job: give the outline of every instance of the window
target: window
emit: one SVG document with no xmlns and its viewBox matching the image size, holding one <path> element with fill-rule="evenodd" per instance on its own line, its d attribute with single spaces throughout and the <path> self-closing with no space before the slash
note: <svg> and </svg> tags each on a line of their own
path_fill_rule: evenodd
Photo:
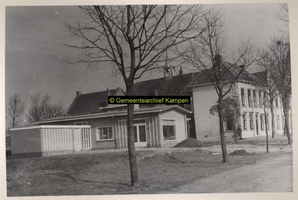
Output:
<svg viewBox="0 0 298 200">
<path fill-rule="evenodd" d="M 88 125 L 88 122 L 76 122 L 75 125 Z"/>
<path fill-rule="evenodd" d="M 252 107 L 252 100 L 251 91 L 252 90 L 248 89 L 248 103 L 249 107 Z"/>
<path fill-rule="evenodd" d="M 245 106 L 245 95 L 244 88 L 241 88 L 241 95 L 242 105 Z"/>
<path fill-rule="evenodd" d="M 110 140 L 113 139 L 113 128 L 111 127 L 100 127 L 96 129 L 96 141 Z"/>
<path fill-rule="evenodd" d="M 226 126 L 226 130 L 234 130 L 234 119 L 233 115 L 229 115 L 228 117 L 227 115 L 225 122 Z"/>
<path fill-rule="evenodd" d="M 278 104 L 278 97 L 275 98 L 275 102 L 277 109 L 279 107 Z"/>
<path fill-rule="evenodd" d="M 266 114 L 265 121 L 267 130 L 269 130 L 269 116 L 270 115 Z"/>
<path fill-rule="evenodd" d="M 277 129 L 280 130 L 280 116 L 278 115 L 276 116 L 277 120 L 276 118 L 277 122 L 276 123 L 277 125 Z"/>
<path fill-rule="evenodd" d="M 268 106 L 268 95 L 266 91 L 264 91 L 263 94 L 263 104 L 266 106 Z"/>
<path fill-rule="evenodd" d="M 256 95 L 257 91 L 255 90 L 253 90 L 253 96 L 254 106 L 257 107 L 258 106 L 257 102 L 257 98 Z"/>
<path fill-rule="evenodd" d="M 242 115 L 243 121 L 243 128 L 246 130 L 247 129 L 246 118 L 246 113 Z"/>
<path fill-rule="evenodd" d="M 264 130 L 264 115 L 260 115 L 261 126 L 261 130 Z"/>
<path fill-rule="evenodd" d="M 253 117 L 253 113 L 251 111 L 249 114 L 250 128 L 250 129 L 254 129 Z"/>
<path fill-rule="evenodd" d="M 263 93 L 260 89 L 259 92 L 259 102 L 261 108 L 263 105 Z"/>
<path fill-rule="evenodd" d="M 164 140 L 176 140 L 175 125 L 175 120 L 162 119 L 164 120 L 162 120 L 163 124 L 163 136 Z"/>
</svg>

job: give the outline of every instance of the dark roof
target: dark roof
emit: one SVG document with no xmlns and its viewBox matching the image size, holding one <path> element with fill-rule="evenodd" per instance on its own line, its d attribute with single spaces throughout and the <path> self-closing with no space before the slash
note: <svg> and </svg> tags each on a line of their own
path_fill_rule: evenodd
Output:
<svg viewBox="0 0 298 200">
<path fill-rule="evenodd" d="M 237 76 L 242 69 L 241 67 L 237 66 L 225 61 L 223 61 L 223 67 L 221 73 L 222 73 L 221 82 L 225 82 L 230 80 Z M 196 86 L 209 85 L 213 83 L 213 82 L 209 76 L 207 75 L 212 74 L 214 73 L 211 71 L 215 69 L 213 68 L 209 68 L 211 69 L 206 69 L 202 71 L 201 72 L 196 78 L 196 79 L 191 82 L 185 89 L 186 91 L 190 89 L 192 88 L 190 87 Z M 237 80 L 239 82 L 243 82 L 255 84 L 263 84 L 264 82 L 265 81 L 259 79 L 259 77 L 255 76 L 247 71 L 243 71 L 240 75 Z"/>
<path fill-rule="evenodd" d="M 83 114 L 94 113 L 99 112 L 99 108 L 107 106 L 108 94 L 108 91 L 110 96 L 112 96 L 119 95 L 117 96 L 124 95 L 124 94 L 123 90 L 121 88 L 117 88 L 117 89 L 101 91 L 92 93 L 81 94 L 75 97 L 74 101 L 73 101 L 68 110 L 66 114 L 67 115 L 74 115 Z"/>
<path fill-rule="evenodd" d="M 180 74 L 175 76 L 163 78 L 149 80 L 135 83 L 133 88 L 135 91 L 135 96 L 153 96 L 155 95 L 155 91 L 157 91 L 157 95 L 168 96 L 179 96 L 181 95 L 183 90 L 195 77 L 195 76 L 199 74 L 197 71 L 196 73 Z"/>
<path fill-rule="evenodd" d="M 259 79 L 259 82 L 260 80 L 263 84 L 267 84 L 268 74 L 268 72 L 266 71 L 262 71 L 260 72 L 252 73 L 252 75 L 253 75 Z"/>
</svg>

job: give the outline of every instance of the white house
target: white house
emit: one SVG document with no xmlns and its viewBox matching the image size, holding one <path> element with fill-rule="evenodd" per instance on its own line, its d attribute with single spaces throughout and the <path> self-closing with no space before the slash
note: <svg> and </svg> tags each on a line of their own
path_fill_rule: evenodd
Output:
<svg viewBox="0 0 298 200">
<path fill-rule="evenodd" d="M 239 101 L 240 113 L 239 123 L 241 128 L 241 137 L 246 138 L 266 135 L 265 122 L 265 116 L 263 104 L 264 92 L 264 86 L 266 86 L 267 80 L 267 72 L 261 72 L 253 74 L 246 71 L 244 71 L 238 78 L 232 88 L 228 95 L 231 96 Z M 183 90 L 186 92 L 192 91 L 193 95 L 193 109 L 195 121 L 196 133 L 196 137 L 197 139 L 205 137 L 219 137 L 219 119 L 217 114 L 214 115 L 210 114 L 209 109 L 214 105 L 216 105 L 218 98 L 217 94 L 210 78 L 206 75 L 207 73 L 202 72 Z M 280 98 L 276 97 L 274 100 L 274 118 L 276 134 L 283 135 L 283 120 L 282 103 Z M 222 84 L 226 84 L 223 89 L 227 91 L 229 86 L 228 81 L 232 79 L 235 74 L 241 70 L 240 66 L 232 65 L 227 62 L 222 62 L 222 72 L 224 76 L 222 80 Z M 232 120 L 232 117 L 226 117 L 224 122 L 225 134 L 227 136 L 233 136 L 234 132 L 234 128 Z M 267 125 L 270 136 L 272 132 L 271 123 L 271 113 L 268 107 L 266 111 L 268 121 Z"/>
<path fill-rule="evenodd" d="M 125 94 L 120 88 L 116 89 L 84 94 L 78 92 L 73 102 L 70 106 L 65 116 L 48 119 L 39 122 L 35 122 L 33 127 L 11 129 L 12 141 L 11 149 L 13 157 L 40 156 L 66 154 L 78 151 L 86 150 L 127 148 L 127 110 L 126 105 L 107 104 L 108 96 L 120 96 Z M 191 111 L 176 105 L 164 106 L 166 105 L 158 105 L 149 107 L 136 105 L 134 111 L 134 125 L 135 147 L 171 147 L 188 138 L 187 125 L 187 115 L 191 114 Z"/>
</svg>

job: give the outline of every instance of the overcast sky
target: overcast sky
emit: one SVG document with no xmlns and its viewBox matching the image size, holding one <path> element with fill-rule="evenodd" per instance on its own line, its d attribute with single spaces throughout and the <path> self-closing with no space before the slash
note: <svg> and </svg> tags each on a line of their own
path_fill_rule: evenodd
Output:
<svg viewBox="0 0 298 200">
<path fill-rule="evenodd" d="M 96 70 L 86 70 L 86 66 L 78 65 L 69 65 L 64 62 L 75 59 L 78 54 L 74 49 L 70 49 L 59 45 L 57 41 L 62 40 L 66 40 L 67 33 L 61 21 L 72 23 L 78 18 L 80 11 L 78 7 L 74 6 L 54 7 L 56 6 L 38 7 L 6 7 L 5 72 L 5 77 L 6 99 L 13 94 L 19 94 L 29 104 L 30 94 L 38 92 L 52 96 L 53 102 L 63 102 L 66 108 L 69 106 L 75 96 L 76 91 L 80 91 L 84 93 L 100 91 L 108 88 L 113 89 L 119 86 L 124 89 L 124 85 L 121 77 L 113 78 L 109 66 L 103 66 Z M 226 34 L 231 46 L 236 46 L 242 38 L 246 38 L 251 36 L 258 45 L 266 45 L 274 35 L 280 35 L 282 30 L 286 30 L 284 23 L 279 20 L 277 14 L 281 12 L 279 4 L 223 4 L 216 7 L 223 9 Z M 153 75 L 147 74 L 143 79 L 161 77 L 162 73 Z"/>
</svg>

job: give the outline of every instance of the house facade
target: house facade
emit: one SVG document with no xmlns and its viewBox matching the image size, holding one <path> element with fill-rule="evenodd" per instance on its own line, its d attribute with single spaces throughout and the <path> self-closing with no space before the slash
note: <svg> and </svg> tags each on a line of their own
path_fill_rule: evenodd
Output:
<svg viewBox="0 0 298 200">
<path fill-rule="evenodd" d="M 171 147 L 184 140 L 187 138 L 186 121 L 186 114 L 189 114 L 190 112 L 178 106 L 158 106 L 160 107 L 146 108 L 135 108 L 134 113 L 134 123 L 135 145 L 137 147 Z M 127 148 L 127 112 L 125 107 L 123 107 L 112 111 L 107 110 L 104 112 L 90 114 L 76 115 L 62 117 L 50 119 L 36 123 L 39 125 L 88 125 L 91 127 L 91 150 L 104 149 Z"/>
<path fill-rule="evenodd" d="M 127 109 L 126 105 L 108 104 L 108 96 L 121 96 L 125 95 L 121 88 L 116 89 L 84 94 L 77 92 L 77 94 L 69 108 L 65 116 L 56 118 L 48 119 L 40 122 L 36 122 L 35 125 L 71 126 L 82 126 L 86 125 L 90 126 L 91 136 L 90 138 L 92 150 L 101 149 L 127 148 Z M 191 114 L 191 111 L 175 105 L 170 106 L 160 105 L 150 106 L 134 105 L 134 125 L 135 147 L 171 147 L 184 140 L 188 137 L 187 132 L 187 115 Z"/>
<path fill-rule="evenodd" d="M 227 96 L 233 98 L 238 102 L 239 108 L 239 115 L 238 122 L 240 130 L 240 138 L 249 138 L 259 136 L 266 136 L 266 125 L 270 136 L 272 133 L 272 114 L 267 106 L 264 107 L 264 99 L 266 94 L 265 92 L 267 80 L 267 73 L 263 72 L 252 74 L 246 71 L 244 71 L 235 82 Z M 217 104 L 218 96 L 214 87 L 209 77 L 206 74 L 202 73 L 184 89 L 187 91 L 193 91 L 193 109 L 196 127 L 196 139 L 207 137 L 219 137 L 219 119 L 218 114 L 210 114 L 210 108 Z M 273 125 L 277 135 L 283 135 L 283 125 L 282 118 L 283 118 L 282 103 L 278 95 L 274 99 L 274 123 Z M 234 137 L 235 122 L 233 116 L 226 116 L 224 119 L 224 128 L 226 137 Z M 233 72 L 229 71 L 224 76 L 222 83 L 224 85 L 223 90 L 227 91 L 230 85 L 227 81 L 234 77 Z M 236 74 L 240 70 L 239 66 L 232 66 L 234 68 L 239 68 L 234 71 Z M 223 62 L 223 65 L 227 65 L 231 67 L 231 63 Z"/>
</svg>

